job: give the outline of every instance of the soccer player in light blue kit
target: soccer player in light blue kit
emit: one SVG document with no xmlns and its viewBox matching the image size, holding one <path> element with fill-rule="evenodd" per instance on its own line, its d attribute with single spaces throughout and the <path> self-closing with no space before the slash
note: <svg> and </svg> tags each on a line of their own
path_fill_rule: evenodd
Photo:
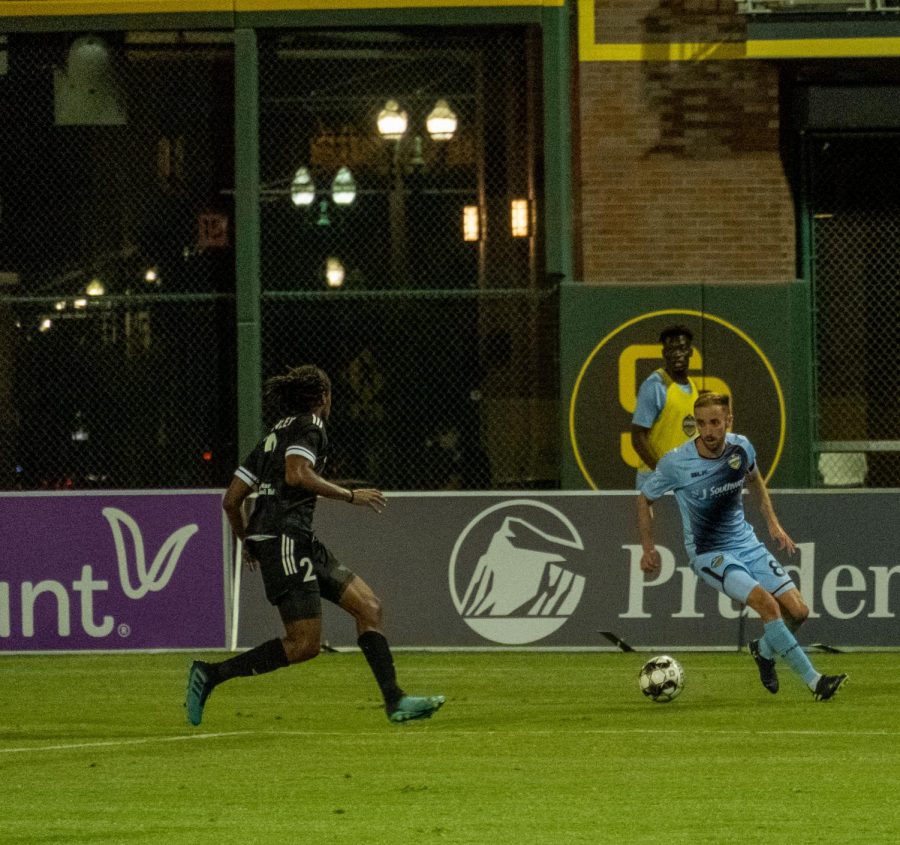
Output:
<svg viewBox="0 0 900 845">
<path fill-rule="evenodd" d="M 832 698 L 848 678 L 846 674 L 824 675 L 818 673 L 792 633 L 807 618 L 809 611 L 793 581 L 756 535 L 744 513 L 742 494 L 745 480 L 766 522 L 771 537 L 780 549 L 794 554 L 796 545 L 781 526 L 756 463 L 756 452 L 747 437 L 729 432 L 732 422 L 729 397 L 713 393 L 701 394 L 693 407 L 699 436 L 666 454 L 646 481 L 638 498 L 638 524 L 643 551 L 640 568 L 651 575 L 659 570 L 662 561 L 653 541 L 653 502 L 668 491 L 674 491 L 682 517 L 691 568 L 700 579 L 732 599 L 757 611 L 764 624 L 764 636 L 750 645 L 764 685 L 771 693 L 779 690 L 774 658 L 780 657 L 809 688 L 818 702 Z"/>
</svg>

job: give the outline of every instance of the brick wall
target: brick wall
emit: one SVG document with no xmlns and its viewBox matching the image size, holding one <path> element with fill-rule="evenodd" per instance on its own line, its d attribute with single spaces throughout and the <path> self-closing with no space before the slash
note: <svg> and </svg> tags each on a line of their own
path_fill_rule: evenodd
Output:
<svg viewBox="0 0 900 845">
<path fill-rule="evenodd" d="M 576 126 L 580 249 L 579 277 L 586 282 L 774 282 L 796 278 L 793 204 L 779 153 L 778 80 L 774 66 L 759 61 L 701 61 L 697 62 L 581 62 L 579 70 L 579 119 Z"/>
</svg>

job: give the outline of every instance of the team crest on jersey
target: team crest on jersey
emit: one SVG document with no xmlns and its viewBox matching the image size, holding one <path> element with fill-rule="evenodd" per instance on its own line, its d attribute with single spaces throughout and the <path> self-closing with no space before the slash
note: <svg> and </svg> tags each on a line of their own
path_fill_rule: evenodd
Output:
<svg viewBox="0 0 900 845">
<path fill-rule="evenodd" d="M 740 455 L 735 454 L 730 457 L 728 461 L 728 465 L 731 469 L 736 470 L 740 468 L 742 461 Z"/>
<path fill-rule="evenodd" d="M 693 415 L 690 414 L 684 417 L 682 424 L 683 433 L 690 438 L 696 434 L 696 421 Z"/>
<path fill-rule="evenodd" d="M 717 568 L 723 564 L 724 560 L 724 555 L 717 555 L 711 563 L 712 568 Z"/>
</svg>

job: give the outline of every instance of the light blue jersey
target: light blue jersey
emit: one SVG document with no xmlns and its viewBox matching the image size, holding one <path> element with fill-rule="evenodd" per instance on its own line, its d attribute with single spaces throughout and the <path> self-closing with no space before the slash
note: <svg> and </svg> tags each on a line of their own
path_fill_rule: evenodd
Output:
<svg viewBox="0 0 900 845">
<path fill-rule="evenodd" d="M 641 491 L 650 502 L 673 490 L 681 513 L 687 551 L 692 558 L 706 552 L 726 550 L 739 553 L 759 549 L 761 543 L 745 517 L 742 497 L 745 476 L 754 469 L 756 461 L 755 449 L 747 438 L 742 435 L 727 433 L 723 454 L 716 458 L 704 458 L 698 453 L 696 441 L 689 441 L 663 456 L 644 484 Z"/>
</svg>

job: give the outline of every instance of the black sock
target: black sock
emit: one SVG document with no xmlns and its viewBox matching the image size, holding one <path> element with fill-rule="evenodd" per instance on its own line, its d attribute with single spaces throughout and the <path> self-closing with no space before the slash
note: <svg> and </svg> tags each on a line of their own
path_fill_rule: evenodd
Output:
<svg viewBox="0 0 900 845">
<path fill-rule="evenodd" d="M 234 677 L 257 675 L 267 673 L 288 666 L 289 662 L 281 639 L 273 639 L 225 661 L 211 665 L 212 669 L 210 681 L 215 685 Z"/>
<path fill-rule="evenodd" d="M 367 631 L 358 637 L 358 644 L 364 655 L 379 686 L 384 698 L 386 708 L 389 713 L 396 709 L 397 704 L 404 694 L 403 690 L 397 685 L 395 668 L 389 645 L 384 635 L 376 631 Z"/>
</svg>

